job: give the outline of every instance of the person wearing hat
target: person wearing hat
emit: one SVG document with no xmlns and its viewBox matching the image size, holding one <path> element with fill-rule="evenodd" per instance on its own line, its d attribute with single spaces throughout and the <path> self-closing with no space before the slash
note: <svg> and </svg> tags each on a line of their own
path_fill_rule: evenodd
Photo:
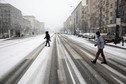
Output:
<svg viewBox="0 0 126 84">
<path fill-rule="evenodd" d="M 104 55 L 103 48 L 104 50 L 104 40 L 100 34 L 100 32 L 98 31 L 96 32 L 97 38 L 97 43 L 94 45 L 98 47 L 98 51 L 97 51 L 95 59 L 92 61 L 91 62 L 95 64 L 96 64 L 96 62 L 100 54 L 101 54 L 102 58 L 103 58 L 103 62 L 100 63 L 105 64 L 107 64 L 106 59 Z"/>
<path fill-rule="evenodd" d="M 48 47 L 50 47 L 50 45 L 49 41 L 52 41 L 50 40 L 50 36 L 47 30 L 45 33 L 46 34 L 44 39 L 46 39 L 46 45 L 45 45 L 46 47 L 48 43 Z"/>
</svg>

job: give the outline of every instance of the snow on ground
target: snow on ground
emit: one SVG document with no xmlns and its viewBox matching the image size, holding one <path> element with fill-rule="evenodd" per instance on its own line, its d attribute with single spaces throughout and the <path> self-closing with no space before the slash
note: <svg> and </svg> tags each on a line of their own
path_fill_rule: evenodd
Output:
<svg viewBox="0 0 126 84">
<path fill-rule="evenodd" d="M 5 39 L 0 39 L 0 42 L 3 41 L 7 40 Z"/>
<path fill-rule="evenodd" d="M 26 38 L 25 37 L 26 41 L 21 42 L 14 45 L 4 47 L 0 48 L 0 67 L 1 65 L 0 70 L 0 79 L 17 65 L 31 52 L 42 43 L 45 41 L 44 38 L 45 35 L 42 35 L 33 37 Z M 17 43 L 19 39 L 16 40 L 10 40 L 16 42 L 14 41 L 16 41 Z M 9 41 L 11 41 L 9 40 L 7 40 Z M 30 38 L 32 39 L 29 39 Z"/>
<path fill-rule="evenodd" d="M 50 73 L 46 73 L 46 68 L 47 66 L 48 68 L 47 63 L 49 64 L 49 62 L 48 62 L 51 58 L 51 53 L 53 49 L 52 44 L 52 41 L 50 44 L 52 45 L 50 47 L 44 47 L 44 49 L 42 51 L 35 60 L 30 67 L 26 72 L 19 82 L 17 83 L 20 84 L 42 84 L 44 81 L 45 74 L 46 75 Z M 54 38 L 55 37 L 51 38 L 54 39 Z"/>
<path fill-rule="evenodd" d="M 110 46 L 105 45 L 104 51 L 108 53 L 112 54 L 113 57 L 117 56 L 115 57 L 120 57 L 126 59 L 126 50 L 121 49 L 112 47 Z M 87 39 L 79 37 L 79 39 L 77 36 L 69 35 L 65 35 L 68 37 L 72 39 L 81 43 L 83 43 L 91 47 L 91 48 L 96 50 L 97 47 L 93 46 L 95 45 L 91 43 L 90 44 L 89 39 Z M 126 46 L 126 42 L 124 45 Z M 122 47 L 121 45 L 120 47 Z"/>
<path fill-rule="evenodd" d="M 107 44 L 120 47 L 125 48 L 126 48 L 126 42 L 124 42 L 124 46 L 122 46 L 122 42 L 118 43 L 120 44 L 108 43 Z"/>
</svg>

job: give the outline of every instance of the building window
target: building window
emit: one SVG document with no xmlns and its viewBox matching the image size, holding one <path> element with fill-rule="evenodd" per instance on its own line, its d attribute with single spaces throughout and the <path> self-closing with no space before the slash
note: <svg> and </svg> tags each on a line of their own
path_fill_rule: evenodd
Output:
<svg viewBox="0 0 126 84">
<path fill-rule="evenodd" d="M 106 24 L 108 24 L 108 21 L 106 21 Z"/>
<path fill-rule="evenodd" d="M 123 22 L 123 20 L 125 19 L 121 18 L 121 22 Z"/>
<path fill-rule="evenodd" d="M 82 15 L 82 18 L 84 18 L 84 15 Z"/>
<path fill-rule="evenodd" d="M 112 20 L 110 20 L 110 24 L 112 24 Z"/>
<path fill-rule="evenodd" d="M 113 2 L 110 7 L 111 8 L 113 8 Z"/>
<path fill-rule="evenodd" d="M 84 13 L 84 10 L 81 12 Z"/>
<path fill-rule="evenodd" d="M 110 16 L 114 15 L 112 14 L 114 13 L 110 12 Z"/>
</svg>

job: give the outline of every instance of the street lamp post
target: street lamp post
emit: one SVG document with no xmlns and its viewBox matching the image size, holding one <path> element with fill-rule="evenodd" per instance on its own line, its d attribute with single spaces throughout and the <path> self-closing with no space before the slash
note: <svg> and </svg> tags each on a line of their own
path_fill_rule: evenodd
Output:
<svg viewBox="0 0 126 84">
<path fill-rule="evenodd" d="M 75 23 L 75 17 L 74 20 L 74 35 L 76 35 Z"/>
<path fill-rule="evenodd" d="M 116 15 L 116 30 L 115 35 L 116 33 L 115 38 L 115 43 L 116 45 L 119 41 L 119 23 L 118 25 L 117 21 L 119 18 L 118 12 L 119 10 L 118 4 L 119 0 L 117 0 L 117 4 Z"/>
</svg>

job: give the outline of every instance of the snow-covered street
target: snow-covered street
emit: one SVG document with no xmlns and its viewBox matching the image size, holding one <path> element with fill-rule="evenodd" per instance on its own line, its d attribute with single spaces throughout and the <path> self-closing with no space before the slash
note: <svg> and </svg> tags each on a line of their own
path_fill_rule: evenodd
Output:
<svg viewBox="0 0 126 84">
<path fill-rule="evenodd" d="M 93 42 L 87 39 L 81 38 L 76 36 L 70 35 L 55 34 L 51 34 L 51 46 L 49 47 L 45 46 L 45 44 L 44 35 L 42 35 L 31 37 L 21 39 L 7 40 L 0 40 L 0 84 L 52 84 L 125 84 L 126 82 L 126 56 L 125 43 L 123 49 L 116 47 L 105 45 L 104 53 L 107 60 L 107 64 L 101 64 L 102 60 L 100 56 L 96 64 L 92 64 L 91 61 L 94 58 L 97 51 L 97 47 L 95 47 Z"/>
<path fill-rule="evenodd" d="M 44 42 L 43 35 L 41 36 L 34 37 L 23 39 L 11 40 L 1 41 L 0 44 L 0 67 L 1 65 L 0 70 L 0 80 L 4 75 L 9 73 L 10 70 L 11 72 L 11 69 L 15 68 L 18 64 L 24 60 L 30 52 L 31 52 L 42 43 Z"/>
</svg>

